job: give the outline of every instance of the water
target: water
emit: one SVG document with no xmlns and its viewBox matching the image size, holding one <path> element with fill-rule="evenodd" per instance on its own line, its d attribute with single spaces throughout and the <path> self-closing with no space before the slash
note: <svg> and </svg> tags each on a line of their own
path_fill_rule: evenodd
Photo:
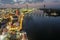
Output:
<svg viewBox="0 0 60 40">
<path fill-rule="evenodd" d="M 38 40 L 43 39 L 41 40 L 46 39 L 52 39 L 53 38 L 54 39 L 60 36 L 60 16 L 55 16 L 57 17 L 51 16 L 46 16 L 43 12 L 37 11 L 33 13 L 32 15 L 31 13 L 30 17 L 28 13 L 27 15 L 29 16 L 26 16 L 24 17 L 23 26 L 25 28 L 23 28 L 27 33 L 29 40 Z M 44 15 L 43 16 L 43 14 L 44 14 Z"/>
<path fill-rule="evenodd" d="M 31 40 L 38 40 L 43 39 L 41 40 L 46 39 L 52 39 L 53 38 L 54 39 L 60 36 L 60 16 L 46 16 L 46 13 L 42 13 L 44 12 L 42 11 L 37 10 L 32 13 L 25 15 L 23 23 L 23 30 L 27 32 L 28 39 Z"/>
</svg>

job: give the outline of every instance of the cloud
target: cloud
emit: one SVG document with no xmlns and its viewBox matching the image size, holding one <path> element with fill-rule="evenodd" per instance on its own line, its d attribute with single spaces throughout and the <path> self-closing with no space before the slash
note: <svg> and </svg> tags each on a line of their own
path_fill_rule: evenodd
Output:
<svg viewBox="0 0 60 40">
<path fill-rule="evenodd" d="M 26 2 L 31 3 L 43 2 L 60 2 L 60 0 L 0 0 L 0 4 L 10 4 L 21 3 L 19 4 L 28 3 Z"/>
<path fill-rule="evenodd" d="M 10 4 L 19 3 L 27 3 L 25 2 L 31 3 L 42 2 L 45 0 L 0 0 L 0 3 L 6 4 Z"/>
<path fill-rule="evenodd" d="M 1 0 L 1 3 L 6 4 L 10 4 L 14 1 L 12 0 Z"/>
<path fill-rule="evenodd" d="M 44 0 L 44 2 L 60 2 L 60 0 Z"/>
<path fill-rule="evenodd" d="M 42 8 L 45 3 L 47 7 L 53 7 L 53 8 L 57 6 L 60 7 L 60 0 L 0 0 L 0 4 L 3 4 L 1 5 L 0 6 L 0 7 L 4 7 L 2 8 L 7 7 L 5 8 L 10 7 L 14 7 L 12 8 L 17 7 L 24 7 L 24 5 L 24 4 L 28 2 L 30 8 L 31 7 L 41 7 L 42 5 Z M 21 4 L 16 4 L 19 3 Z M 21 5 L 22 3 L 23 5 Z M 44 3 L 43 4 L 43 2 L 44 2 Z M 25 6 L 26 6 L 26 5 L 25 4 Z"/>
</svg>

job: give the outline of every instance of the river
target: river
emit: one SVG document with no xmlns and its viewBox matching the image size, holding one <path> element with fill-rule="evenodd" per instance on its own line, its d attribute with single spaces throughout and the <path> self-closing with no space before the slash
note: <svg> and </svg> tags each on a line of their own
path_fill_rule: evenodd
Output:
<svg viewBox="0 0 60 40">
<path fill-rule="evenodd" d="M 30 40 L 38 40 L 43 39 L 41 40 L 46 39 L 52 39 L 53 38 L 54 39 L 60 36 L 60 16 L 55 16 L 57 17 L 51 16 L 46 16 L 45 13 L 44 13 L 41 11 L 36 11 L 31 14 L 29 14 L 25 15 L 23 23 L 23 28 L 25 32 L 26 30 L 28 38 Z M 44 14 L 44 15 L 43 16 L 43 14 Z M 29 15 L 30 15 L 30 16 L 29 17 Z"/>
</svg>

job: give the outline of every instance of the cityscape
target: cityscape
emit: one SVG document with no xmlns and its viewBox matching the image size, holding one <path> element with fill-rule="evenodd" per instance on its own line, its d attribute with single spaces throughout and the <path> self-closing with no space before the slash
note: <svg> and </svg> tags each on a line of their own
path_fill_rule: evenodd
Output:
<svg viewBox="0 0 60 40">
<path fill-rule="evenodd" d="M 60 36 L 60 0 L 0 0 L 0 40 L 39 40 L 43 39 L 41 40 L 46 39 L 58 39 L 56 38 Z"/>
</svg>

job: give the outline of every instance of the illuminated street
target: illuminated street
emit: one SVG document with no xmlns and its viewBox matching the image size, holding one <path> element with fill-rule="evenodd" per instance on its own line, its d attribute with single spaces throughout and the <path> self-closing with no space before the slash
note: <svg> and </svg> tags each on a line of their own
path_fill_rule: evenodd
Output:
<svg viewBox="0 0 60 40">
<path fill-rule="evenodd" d="M 58 39 L 56 40 L 60 39 L 59 35 L 60 37 L 60 0 L 0 0 L 0 40 L 44 40 L 49 39 L 47 40 L 51 39 L 49 40 L 54 39 L 52 40 L 56 39 L 54 40 Z"/>
</svg>

